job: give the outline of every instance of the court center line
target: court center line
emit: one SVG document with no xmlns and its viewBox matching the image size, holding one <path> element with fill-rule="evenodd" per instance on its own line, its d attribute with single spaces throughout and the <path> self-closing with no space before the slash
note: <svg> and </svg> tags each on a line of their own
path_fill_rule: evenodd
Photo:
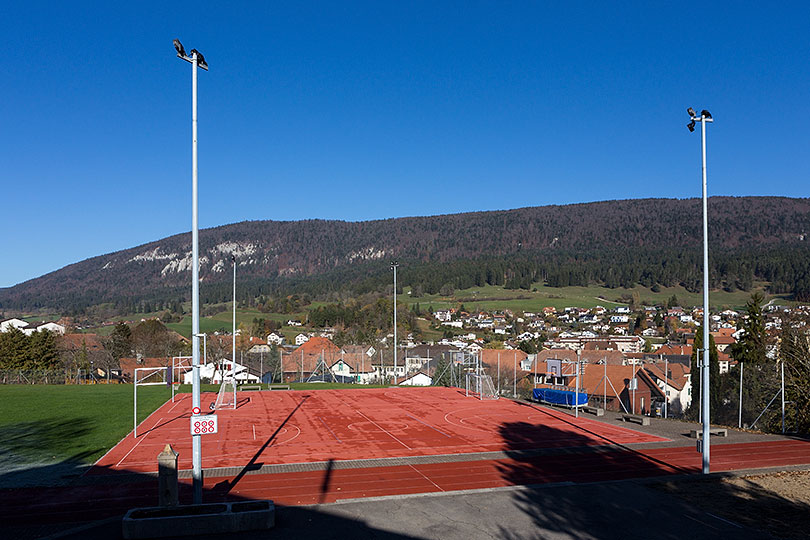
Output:
<svg viewBox="0 0 810 540">
<path fill-rule="evenodd" d="M 409 413 L 406 412 L 404 413 L 417 421 L 422 424 L 445 436 L 446 437 L 451 438 L 451 436 L 432 426 L 421 420 L 413 415 Z"/>
<path fill-rule="evenodd" d="M 446 491 L 443 489 L 434 482 L 429 478 L 414 467 L 412 466 L 414 465 L 409 465 L 409 467 L 426 480 L 432 484 L 438 489 L 443 492 Z"/>
<path fill-rule="evenodd" d="M 326 423 L 323 419 L 322 417 L 318 417 L 318 418 L 321 422 L 337 441 L 342 444 L 342 442 L 333 431 Z"/>
<path fill-rule="evenodd" d="M 386 430 L 381 426 L 372 420 L 364 414 L 358 410 L 355 411 L 365 418 L 371 423 L 377 427 L 392 438 L 401 444 L 407 449 L 411 450 L 413 449 L 392 434 Z"/>
<path fill-rule="evenodd" d="M 134 450 L 138 445 L 148 437 L 150 430 L 146 430 L 148 431 L 143 435 L 143 438 L 138 441 L 121 459 L 115 466 L 117 467 L 121 465 L 121 464 Z M 153 426 L 153 428 L 160 423 L 163 419 L 163 417 L 160 417 L 157 422 Z"/>
</svg>

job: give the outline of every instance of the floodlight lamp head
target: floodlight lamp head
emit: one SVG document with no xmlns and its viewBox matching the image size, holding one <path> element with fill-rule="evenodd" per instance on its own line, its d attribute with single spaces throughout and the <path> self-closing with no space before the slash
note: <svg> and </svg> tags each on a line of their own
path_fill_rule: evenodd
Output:
<svg viewBox="0 0 810 540">
<path fill-rule="evenodd" d="M 692 117 L 696 116 L 696 114 L 693 108 L 691 107 L 690 106 L 687 110 L 687 111 L 691 118 Z"/>
<path fill-rule="evenodd" d="M 705 118 L 712 119 L 712 115 L 711 114 L 708 110 L 705 109 L 701 111 L 701 116 Z"/>
<path fill-rule="evenodd" d="M 688 128 L 690 132 L 694 132 L 695 128 L 695 122 L 693 119 L 691 122 L 687 124 L 687 128 Z"/>
<path fill-rule="evenodd" d="M 192 54 L 196 54 L 198 67 L 199 67 L 205 70 L 208 70 L 208 65 L 204 57 L 200 52 L 195 49 L 192 49 L 191 52 Z"/>
<path fill-rule="evenodd" d="M 233 253 L 231 259 L 234 264 L 236 261 L 235 255 Z"/>
<path fill-rule="evenodd" d="M 177 56 L 181 58 L 185 58 L 187 56 L 185 52 L 184 48 L 179 39 L 173 39 L 173 44 L 177 52 Z"/>
</svg>

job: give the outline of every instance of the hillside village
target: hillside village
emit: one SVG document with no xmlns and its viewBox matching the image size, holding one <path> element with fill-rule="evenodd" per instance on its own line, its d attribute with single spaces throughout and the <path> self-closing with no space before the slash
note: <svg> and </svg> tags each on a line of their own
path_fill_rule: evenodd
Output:
<svg viewBox="0 0 810 540">
<path fill-rule="evenodd" d="M 281 330 L 260 336 L 238 335 L 237 361 L 232 363 L 232 335 L 220 332 L 206 337 L 208 355 L 201 376 L 210 383 L 219 383 L 225 373 L 232 373 L 240 383 L 340 382 L 344 383 L 414 385 L 449 384 L 451 373 L 461 385 L 461 372 L 480 369 L 490 375 L 500 394 L 528 397 L 534 387 L 576 390 L 576 365 L 581 366 L 578 391 L 589 395 L 592 402 L 605 409 L 660 415 L 666 406 L 667 415 L 680 416 L 691 406 L 692 394 L 690 375 L 697 322 L 702 320 L 702 308 L 687 309 L 679 306 L 639 306 L 636 310 L 624 305 L 612 308 L 546 307 L 536 312 L 490 311 L 457 309 L 441 309 L 421 315 L 435 329 L 443 332 L 445 337 L 434 341 L 416 341 L 412 333 L 401 333 L 395 364 L 390 333 L 374 344 L 335 344 L 336 328 L 310 326 L 307 321 L 287 320 L 286 328 L 299 330 L 289 344 Z M 109 339 L 90 333 L 66 331 L 69 321 L 32 323 L 13 318 L 0 322 L 0 332 L 49 332 L 55 334 L 62 367 L 83 371 L 91 380 L 131 382 L 134 368 L 185 365 L 176 376 L 188 378 L 188 361 L 177 360 L 189 346 L 187 339 L 167 330 L 167 343 L 175 343 L 172 353 L 155 356 L 154 351 L 135 344 L 116 360 L 110 352 Z M 711 334 L 717 349 L 719 373 L 727 373 L 737 365 L 730 351 L 744 331 L 739 327 L 746 314 L 728 309 L 711 316 Z M 764 308 L 765 328 L 769 338 L 767 354 L 775 358 L 782 325 L 789 319 L 794 326 L 805 326 L 810 306 L 779 306 L 769 303 Z"/>
</svg>

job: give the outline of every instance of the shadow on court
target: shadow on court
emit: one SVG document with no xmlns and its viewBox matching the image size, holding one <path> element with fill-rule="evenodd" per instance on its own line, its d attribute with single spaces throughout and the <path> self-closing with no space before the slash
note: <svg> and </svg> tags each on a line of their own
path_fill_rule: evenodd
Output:
<svg viewBox="0 0 810 540">
<path fill-rule="evenodd" d="M 296 413 L 311 396 L 306 394 L 302 399 L 283 421 L 279 425 L 234 479 L 221 482 L 215 486 L 214 491 L 217 493 L 225 494 L 229 493 L 248 472 L 259 469 L 263 466 L 263 462 L 259 462 L 259 458 L 267 448 L 273 442 L 284 427 Z"/>
<path fill-rule="evenodd" d="M 672 539 L 733 537 L 739 539 L 771 538 L 764 530 L 769 522 L 776 526 L 769 531 L 782 538 L 800 538 L 810 527 L 810 505 L 789 500 L 745 482 L 730 484 L 720 477 L 702 479 L 697 468 L 677 467 L 642 454 L 625 445 L 615 445 L 607 438 L 601 437 L 610 448 L 596 448 L 588 444 L 597 434 L 582 428 L 581 435 L 539 424 L 508 422 L 498 428 L 511 459 L 498 464 L 499 473 L 511 484 L 529 486 L 513 493 L 513 502 L 532 522 L 535 528 L 532 538 L 587 538 L 597 540 L 644 538 Z M 522 451 L 534 441 L 555 438 L 566 438 L 566 446 L 539 456 L 527 456 Z M 515 539 L 528 537 L 501 524 L 498 533 L 499 538 Z M 672 479 L 641 483 L 621 481 L 636 478 L 664 477 L 671 474 Z M 702 486 L 704 492 L 698 496 L 696 486 Z"/>
</svg>

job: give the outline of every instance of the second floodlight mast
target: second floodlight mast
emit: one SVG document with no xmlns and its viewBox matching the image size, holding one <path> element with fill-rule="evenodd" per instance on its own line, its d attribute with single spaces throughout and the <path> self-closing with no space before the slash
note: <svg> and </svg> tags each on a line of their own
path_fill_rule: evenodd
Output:
<svg viewBox="0 0 810 540">
<path fill-rule="evenodd" d="M 703 346 L 702 363 L 699 365 L 702 389 L 700 398 L 702 403 L 701 409 L 702 435 L 702 472 L 707 475 L 710 471 L 710 406 L 709 367 L 710 363 L 709 344 L 710 329 L 709 304 L 708 228 L 707 209 L 707 179 L 706 156 L 706 124 L 713 122 L 711 113 L 704 109 L 698 116 L 690 106 L 687 111 L 691 119 L 687 127 L 693 133 L 697 121 L 701 123 L 702 173 L 703 242 Z"/>
<path fill-rule="evenodd" d="M 200 377 L 199 332 L 199 253 L 198 230 L 198 170 L 197 131 L 197 67 L 208 71 L 208 65 L 201 53 L 195 49 L 191 49 L 191 56 L 187 55 L 181 43 L 177 38 L 173 42 L 178 57 L 192 64 L 192 259 L 192 406 L 194 411 L 200 411 Z M 201 434 L 193 434 L 192 439 L 192 456 L 193 500 L 194 504 L 202 504 L 202 497 L 203 475 L 201 463 Z"/>
<path fill-rule="evenodd" d="M 397 268 L 399 265 L 397 261 L 391 262 L 391 267 L 393 271 L 393 330 L 393 385 L 396 385 L 397 373 L 397 313 L 396 309 L 397 291 L 396 278 Z"/>
</svg>

